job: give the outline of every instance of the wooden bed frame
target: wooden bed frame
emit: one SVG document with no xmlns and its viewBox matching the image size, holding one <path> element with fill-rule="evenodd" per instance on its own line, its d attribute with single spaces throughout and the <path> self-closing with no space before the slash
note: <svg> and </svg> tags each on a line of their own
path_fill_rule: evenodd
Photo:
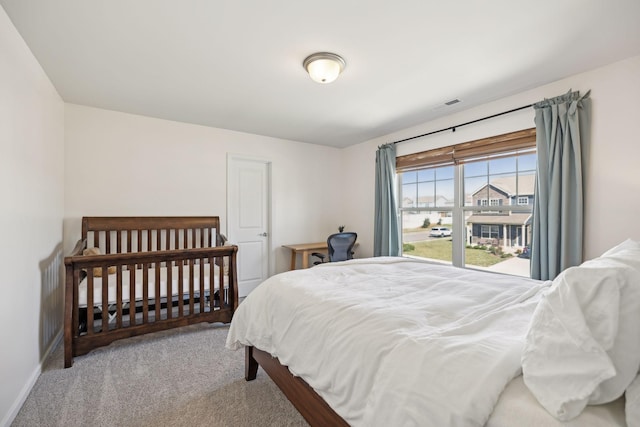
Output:
<svg viewBox="0 0 640 427">
<path fill-rule="evenodd" d="M 301 378 L 293 375 L 286 366 L 282 365 L 279 360 L 270 354 L 255 347 L 247 346 L 245 350 L 245 380 L 250 381 L 256 378 L 258 366 L 261 366 L 264 370 L 294 406 L 311 426 L 350 426 L 347 422 L 342 418 Z"/>
<path fill-rule="evenodd" d="M 107 345 L 116 340 L 202 322 L 230 322 L 238 304 L 237 273 L 236 260 L 237 246 L 222 246 L 219 217 L 83 217 L 82 222 L 82 237 L 65 261 L 64 358 L 65 369 L 72 366 L 74 356 L 83 355 L 98 347 Z M 112 276 L 116 283 L 116 301 L 109 304 L 109 280 L 103 280 L 99 291 L 94 290 L 94 272 L 99 270 L 102 278 L 108 278 L 110 270 L 115 272 Z M 166 284 L 176 282 L 184 285 L 162 289 L 160 281 L 152 278 L 161 276 L 161 269 L 166 272 Z M 86 303 L 84 308 L 79 305 L 80 283 L 86 278 Z M 142 278 L 142 298 L 136 297 L 136 270 L 140 270 Z M 83 255 L 84 248 L 99 247 L 101 255 Z M 123 295 L 123 275 L 132 283 L 128 294 Z M 164 289 L 167 296 L 156 299 L 150 297 L 150 288 L 154 295 L 162 295 Z M 208 273 L 210 289 L 205 289 L 205 277 Z M 214 282 L 217 278 L 219 285 L 219 291 L 214 292 Z M 96 294 L 102 302 L 95 303 Z M 178 267 L 176 276 L 171 272 Z M 182 286 L 188 286 L 186 293 Z"/>
</svg>

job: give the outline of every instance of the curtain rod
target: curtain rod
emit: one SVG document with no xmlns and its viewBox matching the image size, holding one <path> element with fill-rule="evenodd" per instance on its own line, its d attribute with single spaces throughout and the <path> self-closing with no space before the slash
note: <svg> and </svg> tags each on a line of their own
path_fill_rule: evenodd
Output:
<svg viewBox="0 0 640 427">
<path fill-rule="evenodd" d="M 516 108 L 506 111 L 489 116 L 478 119 L 457 125 L 452 126 L 438 130 L 415 136 L 396 141 L 390 144 L 396 144 L 438 133 L 446 131 L 451 130 L 455 133 L 456 128 L 471 124 L 503 115 L 531 107 L 535 104 L 530 104 L 520 107 Z"/>
</svg>

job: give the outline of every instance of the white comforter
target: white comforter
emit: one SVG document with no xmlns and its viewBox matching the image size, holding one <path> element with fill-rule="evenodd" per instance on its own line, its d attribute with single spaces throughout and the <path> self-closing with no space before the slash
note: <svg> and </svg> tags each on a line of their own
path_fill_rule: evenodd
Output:
<svg viewBox="0 0 640 427">
<path fill-rule="evenodd" d="M 240 305 L 234 316 L 227 339 L 227 347 L 231 349 L 252 345 L 274 355 L 296 375 L 300 376 L 324 398 L 330 406 L 350 424 L 356 426 L 481 426 L 487 421 L 500 394 L 508 382 L 520 373 L 520 360 L 526 332 L 534 309 L 542 292 L 550 283 L 521 278 L 461 269 L 402 258 L 374 258 L 324 264 L 310 269 L 293 271 L 274 276 L 257 287 Z"/>
</svg>

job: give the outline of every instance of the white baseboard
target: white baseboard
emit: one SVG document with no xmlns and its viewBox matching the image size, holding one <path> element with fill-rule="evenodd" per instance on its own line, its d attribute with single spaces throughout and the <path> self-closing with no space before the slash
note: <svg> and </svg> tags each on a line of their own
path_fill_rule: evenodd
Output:
<svg viewBox="0 0 640 427">
<path fill-rule="evenodd" d="M 51 353 L 57 346 L 61 340 L 63 335 L 61 329 L 46 351 L 40 362 L 36 367 L 26 383 L 17 397 L 9 412 L 5 416 L 0 423 L 0 427 L 9 427 L 14 420 L 28 396 L 40 375 L 42 371 L 43 361 L 47 359 Z"/>
</svg>

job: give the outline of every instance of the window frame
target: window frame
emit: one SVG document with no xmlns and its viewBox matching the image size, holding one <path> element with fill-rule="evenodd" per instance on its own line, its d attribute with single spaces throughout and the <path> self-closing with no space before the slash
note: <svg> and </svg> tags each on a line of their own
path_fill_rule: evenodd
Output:
<svg viewBox="0 0 640 427">
<path fill-rule="evenodd" d="M 465 205 L 464 182 L 464 165 L 467 163 L 505 157 L 523 156 L 529 153 L 535 153 L 535 128 L 528 129 L 456 145 L 403 156 L 398 156 L 396 160 L 398 194 L 402 196 L 402 176 L 404 172 L 448 166 L 454 166 L 454 201 L 453 206 L 416 207 L 404 208 L 399 204 L 398 211 L 402 245 L 403 212 L 444 212 L 452 216 L 451 230 L 466 230 L 466 214 L 486 213 L 489 206 L 480 204 L 474 205 Z M 465 268 L 473 268 L 473 265 L 467 266 L 465 260 L 466 232 L 453 232 L 452 237 L 452 265 Z M 497 205 L 503 207 L 502 211 L 509 211 L 513 213 L 532 213 L 533 208 L 529 202 L 525 205 L 513 204 L 509 201 L 507 205 Z M 487 155 L 481 155 L 482 149 L 487 149 Z M 420 164 L 420 158 L 425 159 L 424 164 Z M 495 141 L 495 145 L 491 146 L 491 141 Z"/>
<path fill-rule="evenodd" d="M 480 234 L 482 239 L 491 239 L 499 237 L 500 231 L 500 226 L 499 225 L 491 224 L 481 224 L 481 230 Z M 488 233 L 485 233 L 486 228 L 489 228 Z"/>
</svg>

